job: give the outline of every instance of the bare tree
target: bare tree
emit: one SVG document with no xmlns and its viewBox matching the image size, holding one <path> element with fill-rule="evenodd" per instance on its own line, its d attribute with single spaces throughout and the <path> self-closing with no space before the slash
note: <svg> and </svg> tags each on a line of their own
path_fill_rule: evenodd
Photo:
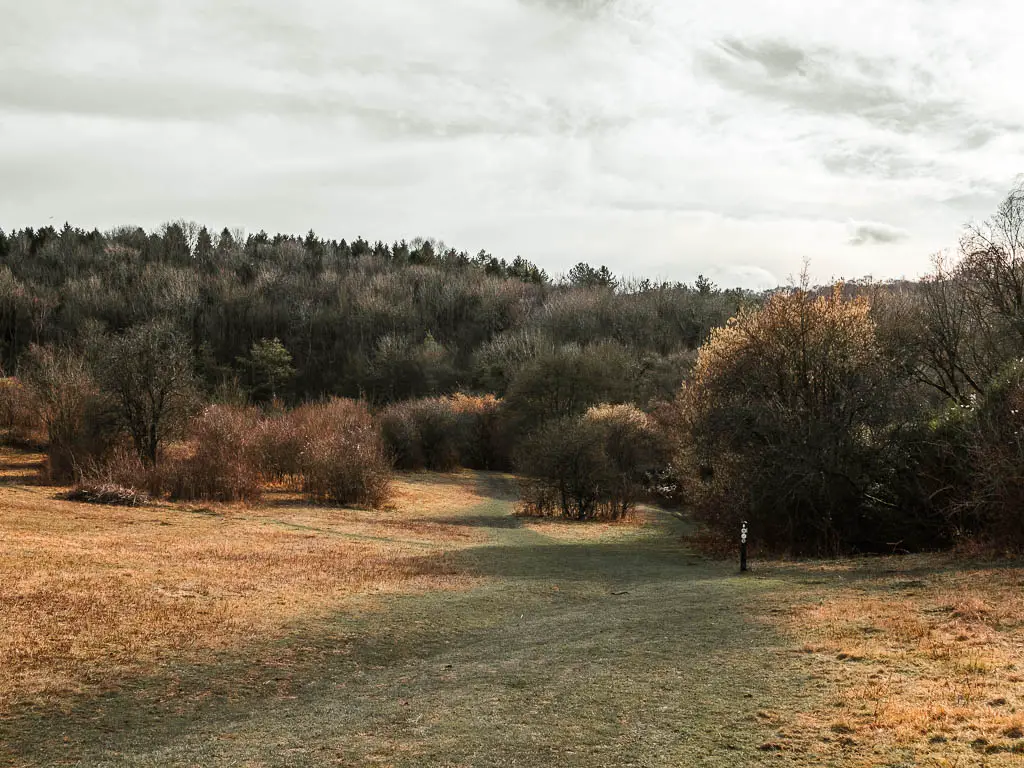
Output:
<svg viewBox="0 0 1024 768">
<path fill-rule="evenodd" d="M 958 270 L 968 279 L 968 285 L 1016 335 L 1020 344 L 1024 347 L 1024 181 L 1010 191 L 993 216 L 984 222 L 969 225 L 961 240 L 962 262 Z"/>
<path fill-rule="evenodd" d="M 195 388 L 192 354 L 185 338 L 170 324 L 160 321 L 134 327 L 109 341 L 101 355 L 99 374 L 104 385 L 115 400 L 122 423 L 132 438 L 140 457 L 150 465 L 156 464 L 163 441 L 183 425 L 193 407 Z"/>
</svg>

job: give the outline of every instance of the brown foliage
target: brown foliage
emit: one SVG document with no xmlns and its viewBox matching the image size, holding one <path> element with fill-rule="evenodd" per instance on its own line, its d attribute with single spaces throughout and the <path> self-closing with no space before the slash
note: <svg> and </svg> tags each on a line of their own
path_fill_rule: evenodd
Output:
<svg viewBox="0 0 1024 768">
<path fill-rule="evenodd" d="M 458 393 L 450 398 L 451 405 L 459 420 L 461 441 L 460 452 L 460 465 L 473 469 L 496 470 L 509 468 L 510 441 L 503 412 L 503 404 L 501 400 L 492 395 L 477 396 Z"/>
<path fill-rule="evenodd" d="M 76 479 L 86 464 L 104 457 L 115 441 L 117 428 L 110 418 L 108 405 L 97 386 L 84 359 L 69 349 L 32 345 L 23 367 L 23 379 L 28 400 L 21 406 L 34 408 L 39 421 L 45 428 L 47 445 L 45 473 L 48 479 L 61 482 Z"/>
<path fill-rule="evenodd" d="M 262 494 L 260 453 L 261 415 L 256 409 L 218 405 L 209 407 L 192 422 L 188 430 L 190 453 L 183 458 L 168 462 L 166 473 L 171 497 L 177 499 L 203 499 L 215 501 L 258 501 Z"/>
<path fill-rule="evenodd" d="M 221 405 L 211 406 L 192 422 L 181 456 L 165 458 L 158 473 L 173 498 L 257 502 L 267 481 L 297 488 L 319 502 L 379 506 L 386 502 L 391 471 L 376 424 L 363 402 L 335 399 L 323 404 L 308 404 L 288 412 L 265 415 L 255 408 Z"/>
<path fill-rule="evenodd" d="M 886 437 L 900 396 L 887 362 L 881 354 L 865 298 L 844 299 L 838 286 L 831 295 L 816 298 L 803 289 L 773 295 L 762 307 L 743 311 L 725 327 L 715 330 L 699 354 L 695 372 L 680 395 L 681 433 L 677 463 L 687 468 L 688 492 L 700 519 L 733 537 L 743 519 L 749 519 L 759 541 L 771 548 L 800 552 L 835 553 L 860 541 L 862 512 L 883 469 Z"/>
<path fill-rule="evenodd" d="M 32 447 L 45 445 L 46 437 L 46 425 L 42 422 L 37 403 L 33 399 L 31 392 L 20 379 L 13 377 L 0 378 L 0 428 L 5 434 L 4 441 L 18 447 Z"/>
<path fill-rule="evenodd" d="M 450 397 L 433 397 L 394 403 L 380 412 L 381 432 L 398 468 L 412 470 L 427 469 L 449 472 L 459 466 L 477 469 L 500 469 L 508 466 L 508 443 L 502 411 L 502 402 L 491 395 L 479 396 L 457 394 Z"/>
<path fill-rule="evenodd" d="M 375 507 L 382 506 L 389 496 L 391 473 L 391 466 L 377 425 L 365 404 L 358 401 L 336 398 L 322 404 L 304 406 L 299 416 L 307 426 L 306 436 L 299 460 L 303 489 L 314 500 L 339 504 L 354 504 Z"/>
</svg>

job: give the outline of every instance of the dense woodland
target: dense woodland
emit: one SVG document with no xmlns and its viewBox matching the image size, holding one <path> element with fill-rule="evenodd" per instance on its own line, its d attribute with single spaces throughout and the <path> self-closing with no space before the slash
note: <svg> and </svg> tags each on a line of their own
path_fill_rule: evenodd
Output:
<svg viewBox="0 0 1024 768">
<path fill-rule="evenodd" d="M 2 416 L 10 441 L 43 445 L 51 479 L 75 482 L 85 496 L 135 499 L 138 492 L 224 500 L 257 499 L 268 482 L 290 482 L 320 502 L 382 504 L 391 469 L 515 469 L 522 476 L 522 512 L 585 519 L 626 517 L 643 498 L 676 505 L 704 524 L 706 545 L 729 540 L 745 519 L 762 549 L 800 554 L 900 551 L 956 546 L 1017 549 L 1024 541 L 1024 189 L 1016 187 L 989 220 L 966 227 L 957 252 L 936 258 L 934 273 L 919 282 L 857 282 L 815 288 L 807 282 L 759 294 L 718 288 L 702 277 L 693 284 L 619 280 L 605 268 L 581 263 L 556 280 L 522 257 L 509 263 L 482 252 L 473 257 L 432 241 L 391 244 L 222 231 L 218 236 L 195 224 L 176 221 L 151 234 L 136 228 L 89 232 L 68 227 L 0 233 L 0 361 L 3 365 Z"/>
<path fill-rule="evenodd" d="M 629 368 L 628 383 L 637 399 L 671 396 L 708 331 L 734 314 L 745 295 L 740 291 L 719 291 L 702 279 L 695 284 L 618 284 L 607 269 L 580 264 L 556 285 L 541 269 L 519 257 L 510 264 L 482 252 L 473 257 L 427 240 L 396 244 L 324 241 L 311 232 L 304 238 L 260 233 L 246 237 L 225 230 L 215 237 L 199 225 L 178 222 L 151 234 L 130 227 L 108 232 L 48 228 L 0 234 L 0 365 L 13 374 L 30 344 L 88 345 L 90 336 L 120 333 L 130 328 L 161 321 L 172 323 L 195 352 L 197 373 L 209 394 L 236 381 L 249 390 L 260 386 L 246 360 L 254 343 L 277 338 L 290 355 L 295 374 L 276 395 L 291 403 L 331 396 L 363 397 L 377 403 L 464 390 L 484 390 L 503 395 L 523 360 L 572 346 L 587 349 L 605 345 L 600 353 Z"/>
</svg>

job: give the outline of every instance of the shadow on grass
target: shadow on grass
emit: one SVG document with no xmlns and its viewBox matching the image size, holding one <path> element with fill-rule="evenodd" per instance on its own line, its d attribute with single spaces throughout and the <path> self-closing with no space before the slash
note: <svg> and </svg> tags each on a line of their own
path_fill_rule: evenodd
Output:
<svg viewBox="0 0 1024 768">
<path fill-rule="evenodd" d="M 428 523 L 479 528 L 506 529 L 518 529 L 523 527 L 523 520 L 510 514 L 499 514 L 477 513 L 471 511 L 466 514 L 440 517 L 436 516 L 405 518 L 410 523 Z"/>
<path fill-rule="evenodd" d="M 34 457 L 30 459 L 20 458 L 7 458 L 0 459 L 0 485 L 48 486 L 53 484 L 47 482 L 44 477 L 45 461 Z"/>
<path fill-rule="evenodd" d="M 690 617 L 663 608 L 666 584 L 679 593 L 696 574 L 678 543 L 659 539 L 602 543 L 493 544 L 446 555 L 458 569 L 491 577 L 481 589 L 389 598 L 367 612 L 342 612 L 323 622 L 294 625 L 283 639 L 253 644 L 195 661 L 169 660 L 154 675 L 108 682 L 112 690 L 69 698 L 58 705 L 20 708 L 0 722 L 0 765 L 5 758 L 41 765 L 68 763 L 93 764 L 111 750 L 141 754 L 173 743 L 185 732 L 217 733 L 277 707 L 295 707 L 298 700 L 317 700 L 341 686 L 346 697 L 371 696 L 373 684 L 403 687 L 397 676 L 410 665 L 441 669 L 461 652 L 480 655 L 487 663 L 502 664 L 511 637 L 521 636 L 521 642 L 535 642 L 520 617 L 525 615 L 548 628 L 537 631 L 545 643 L 564 644 L 571 663 L 582 664 L 586 638 L 616 631 L 628 638 L 631 648 L 649 638 L 686 632 Z M 522 588 L 545 580 L 562 587 L 560 592 Z M 412 559 L 429 571 L 442 555 Z M 710 565 L 700 574 L 715 580 L 726 572 Z"/>
<path fill-rule="evenodd" d="M 806 587 L 822 587 L 827 589 L 852 588 L 864 593 L 892 594 L 896 592 L 911 595 L 917 590 L 929 588 L 944 576 L 959 573 L 997 574 L 1024 568 L 1024 559 L 1018 558 L 995 561 L 959 558 L 951 554 L 934 553 L 922 555 L 888 555 L 831 561 L 771 562 L 755 566 L 753 572 L 760 576 L 782 579 L 792 584 L 795 589 Z"/>
</svg>

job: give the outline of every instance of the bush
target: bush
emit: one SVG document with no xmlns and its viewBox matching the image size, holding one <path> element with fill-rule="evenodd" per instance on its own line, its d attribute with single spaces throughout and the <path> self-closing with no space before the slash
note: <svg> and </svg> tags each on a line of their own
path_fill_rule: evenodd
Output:
<svg viewBox="0 0 1024 768">
<path fill-rule="evenodd" d="M 457 394 L 450 399 L 453 410 L 459 419 L 459 433 L 461 444 L 459 449 L 461 466 L 473 469 L 488 470 L 505 470 L 511 467 L 509 437 L 507 433 L 502 401 L 492 395 L 476 396 Z"/>
<path fill-rule="evenodd" d="M 164 471 L 171 497 L 177 499 L 201 499 L 215 501 L 258 501 L 261 496 L 261 415 L 256 409 L 222 405 L 214 405 L 209 407 L 189 424 L 187 442 L 191 450 L 184 458 L 167 461 Z"/>
<path fill-rule="evenodd" d="M 461 466 L 476 469 L 503 469 L 509 466 L 509 452 L 501 401 L 491 395 L 479 396 L 457 394 L 450 397 L 432 397 L 392 404 L 379 413 L 383 437 L 397 468 L 407 470 L 427 469 L 445 472 Z"/>
<path fill-rule="evenodd" d="M 940 423 L 943 441 L 955 453 L 956 487 L 958 492 L 950 505 L 950 518 L 958 537 L 975 539 L 977 544 L 995 552 L 1024 549 L 1024 409 L 1024 363 L 1014 362 L 1007 365 L 987 388 L 982 397 L 973 399 L 969 404 L 951 407 Z"/>
<path fill-rule="evenodd" d="M 396 468 L 404 470 L 417 470 L 425 468 L 427 464 L 427 458 L 423 448 L 416 401 L 407 401 L 390 405 L 379 413 L 379 418 L 383 439 L 391 455 Z"/>
<path fill-rule="evenodd" d="M 315 405 L 304 405 L 289 411 L 267 414 L 260 424 L 256 437 L 257 443 L 258 464 L 264 479 L 298 488 L 301 488 L 301 469 L 300 458 L 318 411 Z"/>
<path fill-rule="evenodd" d="M 393 456 L 396 468 L 409 470 L 428 469 L 444 472 L 453 470 L 460 465 L 460 450 L 464 443 L 462 432 L 462 423 L 450 399 L 443 397 L 433 397 L 396 403 L 386 408 L 380 415 L 381 427 L 385 442 Z"/>
<path fill-rule="evenodd" d="M 85 465 L 103 459 L 113 446 L 118 434 L 117 424 L 113 419 L 109 402 L 99 391 L 84 359 L 70 349 L 32 345 L 22 367 L 25 392 L 46 432 L 47 456 L 45 472 L 48 480 L 60 482 L 76 480 Z"/>
<path fill-rule="evenodd" d="M 90 458 L 78 467 L 74 489 L 66 496 L 71 500 L 114 504 L 143 503 L 153 496 L 159 496 L 163 493 L 164 480 L 154 469 L 144 465 L 137 453 L 128 443 L 122 441 L 102 456 Z"/>
<path fill-rule="evenodd" d="M 582 416 L 565 416 L 540 428 L 528 437 L 516 451 L 516 467 L 523 474 L 521 512 L 528 515 L 543 516 L 563 516 L 578 520 L 595 519 L 620 519 L 628 515 L 646 492 L 647 480 L 660 468 L 664 454 L 651 421 L 646 415 L 633 406 L 622 405 L 594 407 Z"/>
<path fill-rule="evenodd" d="M 536 430 L 517 448 L 516 469 L 524 475 L 521 485 L 521 513 L 534 516 L 561 516 L 582 520 L 597 516 L 598 506 L 606 480 L 611 470 L 610 463 L 602 445 L 600 425 L 577 416 L 565 416 Z"/>
<path fill-rule="evenodd" d="M 569 343 L 557 349 L 545 352 L 525 364 L 517 373 L 511 384 L 505 402 L 509 432 L 517 436 L 524 436 L 549 422 L 568 416 L 582 414 L 591 406 L 608 402 L 619 403 L 633 400 L 636 372 L 635 362 L 627 349 L 617 342 L 604 342 L 583 347 Z"/>
<path fill-rule="evenodd" d="M 303 490 L 315 500 L 339 504 L 357 504 L 376 507 L 382 506 L 389 498 L 391 466 L 377 425 L 365 404 L 357 401 L 336 398 L 324 404 L 305 407 L 304 421 L 308 428 L 304 445 L 299 457 L 299 461 Z"/>
<path fill-rule="evenodd" d="M 46 427 L 41 418 L 38 405 L 33 399 L 32 394 L 22 381 L 15 377 L 0 378 L 0 429 L 4 434 L 4 442 L 15 447 L 34 448 L 46 446 Z"/>
<path fill-rule="evenodd" d="M 884 513 L 890 521 L 890 534 L 899 532 L 899 512 L 886 484 L 901 449 L 901 434 L 893 425 L 908 422 L 913 414 L 904 410 L 902 381 L 880 350 L 865 299 L 844 300 L 839 286 L 831 295 L 817 298 L 802 290 L 773 295 L 761 309 L 748 309 L 714 333 L 700 351 L 694 375 L 681 394 L 677 465 L 687 467 L 687 493 L 698 518 L 723 536 L 734 538 L 742 520 L 749 520 L 753 537 L 768 549 L 818 555 L 879 548 L 877 518 Z"/>
<path fill-rule="evenodd" d="M 603 405 L 589 409 L 583 420 L 599 427 L 609 470 L 603 494 L 603 503 L 607 508 L 606 515 L 614 519 L 624 516 L 630 512 L 638 499 L 644 495 L 666 462 L 667 451 L 654 424 L 647 414 L 632 405 Z"/>
</svg>

